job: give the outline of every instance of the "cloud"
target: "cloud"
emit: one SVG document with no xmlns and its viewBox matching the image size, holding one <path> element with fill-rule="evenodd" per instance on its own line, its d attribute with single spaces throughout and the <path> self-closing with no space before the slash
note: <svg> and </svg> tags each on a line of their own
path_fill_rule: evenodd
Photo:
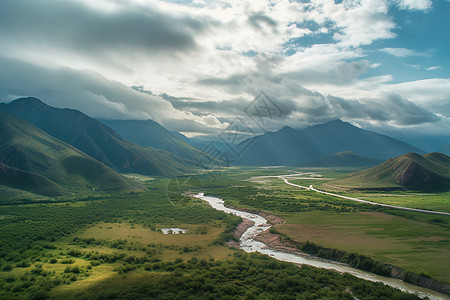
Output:
<svg viewBox="0 0 450 300">
<path fill-rule="evenodd" d="M 277 102 L 284 112 L 283 118 L 275 118 L 267 122 L 267 130 L 275 130 L 287 124 L 296 127 L 337 118 L 351 119 L 401 127 L 422 124 L 436 123 L 436 110 L 448 114 L 443 104 L 446 83 L 420 81 L 414 86 L 388 84 L 394 76 L 386 71 L 386 61 L 372 61 L 374 42 L 382 39 L 386 48 L 379 50 L 390 55 L 390 59 L 424 55 L 413 49 L 388 47 L 389 41 L 402 32 L 396 23 L 398 16 L 392 5 L 407 10 L 426 10 L 431 7 L 430 0 L 298 1 L 248 1 L 234 0 L 216 1 L 102 0 L 32 1 L 19 0 L 0 2 L 0 42 L 2 46 L 0 95 L 5 101 L 17 96 L 37 96 L 52 105 L 76 108 L 94 116 L 105 118 L 152 118 L 175 130 L 213 134 L 221 130 L 236 117 L 245 117 L 244 108 L 262 91 Z M 442 101 L 430 100 L 434 96 Z M 143 86 L 132 89 L 128 86 Z"/>
<path fill-rule="evenodd" d="M 450 96 L 448 92 L 450 89 L 450 79 L 442 79 L 437 78 L 433 79 L 429 79 L 413 81 L 395 84 L 386 84 L 378 88 L 388 93 L 397 93 L 417 104 L 437 114 L 438 113 L 450 118 Z"/>
<path fill-rule="evenodd" d="M 378 97 L 362 97 L 358 99 L 347 99 L 323 94 L 311 91 L 299 85 L 298 81 L 284 76 L 279 80 L 271 80 L 266 77 L 260 79 L 257 72 L 244 74 L 230 78 L 212 79 L 202 82 L 203 84 L 218 85 L 223 86 L 230 90 L 240 90 L 245 89 L 250 93 L 260 90 L 265 92 L 270 97 L 283 109 L 284 113 L 282 122 L 298 126 L 301 124 L 318 123 L 334 119 L 359 120 L 380 124 L 388 123 L 394 126 L 406 126 L 436 122 L 440 119 L 435 114 L 399 95 L 392 92 L 386 92 Z M 239 102 L 230 102 L 228 108 L 241 106 Z M 271 126 L 280 125 L 276 120 L 271 120 Z M 203 102 L 199 101 L 196 106 L 201 107 Z M 209 107 L 210 103 L 205 103 L 205 108 Z"/>
<path fill-rule="evenodd" d="M 432 7 L 432 3 L 433 4 L 431 0 L 396 0 L 395 2 L 400 9 L 411 10 L 428 10 Z"/>
<path fill-rule="evenodd" d="M 18 0 L 16 1 L 3 1 L 0 10 L 0 41 L 3 55 L 17 58 L 43 65 L 65 65 L 70 67 L 95 69 L 101 72 L 130 74 L 134 71 L 138 62 L 146 62 L 148 57 L 155 59 L 172 59 L 178 55 L 195 53 L 199 47 L 197 38 L 214 25 L 206 19 L 195 18 L 187 14 L 178 14 L 160 10 L 153 5 L 140 5 L 134 2 L 120 1 L 107 2 L 101 1 L 90 2 L 49 0 L 35 1 Z"/>
<path fill-rule="evenodd" d="M 405 48 L 382 48 L 384 49 L 380 49 L 379 51 L 387 53 L 396 57 L 400 57 L 417 56 L 424 56 L 426 55 L 416 52 L 416 51 Z"/>
<path fill-rule="evenodd" d="M 37 97 L 52 106 L 63 108 L 67 107 L 77 109 L 92 117 L 103 119 L 152 119 L 175 130 L 181 130 L 187 128 L 187 124 L 192 123 L 191 127 L 208 132 L 218 132 L 228 125 L 210 114 L 201 115 L 195 115 L 187 111 L 177 110 L 172 104 L 161 97 L 137 91 L 118 82 L 109 80 L 97 73 L 90 71 L 82 71 L 65 68 L 51 69 L 41 67 L 0 56 L 0 99 L 4 101 L 9 101 L 18 97 L 31 96 Z M 183 128 L 177 128 L 174 124 L 183 124 Z"/>
<path fill-rule="evenodd" d="M 313 116 L 317 120 L 345 119 L 345 120 L 369 122 L 381 124 L 386 123 L 397 126 L 406 126 L 436 122 L 440 119 L 436 115 L 421 107 L 396 94 L 386 94 L 383 98 L 349 99 L 345 99 L 337 97 L 317 95 L 312 99 L 301 99 L 301 104 L 299 104 L 299 111 L 304 119 Z"/>
<path fill-rule="evenodd" d="M 277 33 L 277 22 L 263 13 L 259 12 L 261 13 L 255 13 L 251 14 L 248 18 L 249 22 L 254 28 L 259 30 L 264 31 L 268 29 L 272 31 L 274 32 L 272 33 Z"/>
<path fill-rule="evenodd" d="M 340 85 L 346 85 L 351 83 L 361 75 L 367 72 L 370 67 L 369 61 L 365 60 L 346 62 L 345 61 L 337 62 L 333 65 L 324 66 L 321 68 L 307 68 L 284 74 L 282 75 L 296 80 L 304 84 L 313 83 L 317 84 L 324 83 Z"/>
<path fill-rule="evenodd" d="M 2 9 L 0 13 L 0 27 L 7 28 L 8 36 L 17 42 L 40 43 L 49 42 L 55 45 L 67 48 L 73 51 L 97 51 L 106 52 L 112 49 L 120 49 L 128 51 L 135 49 L 154 52 L 167 51 L 181 51 L 196 47 L 194 35 L 204 30 L 208 23 L 199 21 L 187 16 L 174 16 L 159 11 L 149 6 L 128 5 L 112 11 L 91 8 L 80 2 L 68 1 L 45 0 L 37 2 L 32 2 L 20 0 L 14 0 L 2 5 Z"/>
<path fill-rule="evenodd" d="M 335 33 L 334 38 L 339 41 L 343 46 L 354 46 L 369 45 L 374 41 L 380 39 L 388 39 L 396 37 L 396 34 L 392 32 L 396 25 L 388 15 L 389 8 L 386 1 L 372 0 L 365 1 L 344 1 L 339 4 L 335 4 L 331 0 L 322 5 L 327 8 L 325 15 L 333 21 L 340 32 Z"/>
<path fill-rule="evenodd" d="M 442 68 L 442 66 L 432 66 L 434 67 L 430 67 L 425 70 L 431 71 L 436 70 Z"/>
</svg>

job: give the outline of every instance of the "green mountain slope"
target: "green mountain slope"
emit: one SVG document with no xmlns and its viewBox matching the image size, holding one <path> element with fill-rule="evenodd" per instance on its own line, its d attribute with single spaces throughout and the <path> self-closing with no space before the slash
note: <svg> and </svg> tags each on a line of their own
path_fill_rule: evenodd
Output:
<svg viewBox="0 0 450 300">
<path fill-rule="evenodd" d="M 58 196 L 64 194 L 64 189 L 60 186 L 47 178 L 41 175 L 30 172 L 25 171 L 12 167 L 6 165 L 0 162 L 0 185 L 10 187 L 15 189 L 28 191 L 34 193 L 42 195 L 51 196 Z"/>
<path fill-rule="evenodd" d="M 103 164 L 95 160 L 79 150 L 49 135 L 28 122 L 18 119 L 0 111 L 0 184 L 10 187 L 49 196 L 61 195 L 71 190 L 84 189 L 112 190 L 133 189 L 140 188 L 139 185 L 127 179 Z"/>
<path fill-rule="evenodd" d="M 137 145 L 144 147 L 152 147 L 158 149 L 164 150 L 189 161 L 194 162 L 200 160 L 203 152 L 184 141 L 178 136 L 172 133 L 156 122 L 152 120 L 99 120 L 103 123 L 111 128 L 125 139 Z"/>
<path fill-rule="evenodd" d="M 125 140 L 110 128 L 96 120 L 76 110 L 70 109 L 60 109 L 49 106 L 38 99 L 34 98 L 21 98 L 6 104 L 0 104 L 0 109 L 18 118 L 28 121 L 47 133 L 79 149 L 99 161 L 120 172 L 127 173 L 138 173 L 150 175 L 173 175 L 190 169 L 190 166 L 183 160 L 167 152 L 151 148 L 144 148 L 131 143 Z"/>
<path fill-rule="evenodd" d="M 393 158 L 375 167 L 359 172 L 352 174 L 348 177 L 328 183 L 333 186 L 339 186 L 347 188 L 364 189 L 386 189 L 405 188 L 413 190 L 446 190 L 450 189 L 450 158 L 444 154 L 440 153 L 430 153 L 424 156 L 414 153 L 408 153 L 408 154 Z"/>
<path fill-rule="evenodd" d="M 308 167 L 362 167 L 373 166 L 378 164 L 382 162 L 382 160 L 364 157 L 356 154 L 351 151 L 343 151 L 345 152 L 340 152 L 325 156 L 325 157 L 315 160 L 301 164 L 301 166 Z"/>
</svg>

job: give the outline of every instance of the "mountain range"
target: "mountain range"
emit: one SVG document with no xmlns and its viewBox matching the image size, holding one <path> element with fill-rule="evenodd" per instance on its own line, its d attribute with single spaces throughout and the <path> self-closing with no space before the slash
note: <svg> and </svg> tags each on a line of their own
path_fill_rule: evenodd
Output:
<svg viewBox="0 0 450 300">
<path fill-rule="evenodd" d="M 169 176 L 193 171 L 197 162 L 204 154 L 193 145 L 204 146 L 209 142 L 188 138 L 176 132 L 170 132 L 156 122 L 149 120 L 97 120 L 73 109 L 61 109 L 52 107 L 35 98 L 20 98 L 9 103 L 0 103 L 0 185 L 43 195 L 61 195 L 70 190 L 88 187 L 94 189 L 131 189 L 142 188 L 138 184 L 127 179 L 116 172 Z M 332 183 L 349 187 L 353 181 L 366 188 L 388 187 L 393 188 L 399 187 L 424 189 L 437 188 L 446 189 L 449 181 L 448 158 L 445 154 L 433 153 L 421 156 L 425 152 L 408 144 L 384 135 L 359 128 L 339 120 L 302 129 L 294 129 L 287 126 L 275 132 L 268 132 L 243 142 L 248 146 L 238 158 L 230 151 L 231 160 L 240 165 L 284 165 L 310 167 L 367 167 L 376 165 L 387 159 L 385 163 Z M 223 142 L 217 142 L 223 152 L 238 145 L 228 145 Z"/>
<path fill-rule="evenodd" d="M 442 153 L 433 152 L 422 156 L 416 153 L 410 153 L 390 159 L 381 164 L 369 169 L 352 174 L 345 178 L 333 181 L 327 184 L 331 187 L 339 187 L 355 189 L 395 189 L 404 188 L 414 190 L 425 190 L 429 191 L 450 190 L 450 157 Z"/>
<path fill-rule="evenodd" d="M 109 127 L 77 110 L 55 108 L 47 105 L 37 98 L 21 98 L 6 104 L 1 102 L 0 109 L 13 116 L 28 121 L 50 135 L 69 144 L 117 171 L 123 173 L 137 173 L 149 175 L 175 175 L 189 170 L 193 167 L 185 160 L 166 151 L 149 147 L 144 148 L 127 141 Z"/>
<path fill-rule="evenodd" d="M 321 159 L 327 156 L 340 152 L 351 151 L 357 155 L 367 158 L 383 160 L 410 152 L 425 153 L 424 151 L 405 143 L 387 136 L 359 128 L 340 120 L 336 120 L 323 124 L 317 125 L 303 129 L 294 129 L 288 126 L 284 127 L 278 131 L 274 132 L 268 132 L 244 142 L 249 145 L 235 161 L 241 165 L 300 165 Z"/>
<path fill-rule="evenodd" d="M 6 104 L 0 104 L 0 109 L 15 117 L 23 119 L 33 124 L 52 136 L 71 145 L 119 172 L 126 173 L 138 173 L 150 175 L 170 175 L 188 172 L 192 170 L 203 154 L 197 147 L 205 146 L 208 142 L 187 138 L 178 133 L 170 132 L 156 122 L 149 120 L 103 120 L 99 121 L 73 109 L 61 109 L 52 107 L 35 98 L 21 98 Z M 226 143 L 214 142 L 223 151 L 227 151 L 233 163 L 241 165 L 289 165 L 294 166 L 351 167 L 372 166 L 386 159 L 411 152 L 423 154 L 425 152 L 408 144 L 384 135 L 359 128 L 340 120 L 336 120 L 303 129 L 296 129 L 286 126 L 275 132 L 268 132 L 245 141 L 248 146 L 238 158 L 230 151 Z"/>
<path fill-rule="evenodd" d="M 41 195 L 52 196 L 62 195 L 75 190 L 125 190 L 138 189 L 142 188 L 139 184 L 125 178 L 107 166 L 99 162 L 77 149 L 53 137 L 26 121 L 18 119 L 0 111 L 0 185 Z"/>
<path fill-rule="evenodd" d="M 155 121 L 148 119 L 150 120 L 99 120 L 104 124 L 111 128 L 126 140 L 142 147 L 152 147 L 158 149 L 164 150 L 188 161 L 194 163 L 201 159 L 202 153 L 199 149 L 191 145 L 181 138 L 180 139 L 181 134 L 176 134 L 169 131 Z"/>
</svg>

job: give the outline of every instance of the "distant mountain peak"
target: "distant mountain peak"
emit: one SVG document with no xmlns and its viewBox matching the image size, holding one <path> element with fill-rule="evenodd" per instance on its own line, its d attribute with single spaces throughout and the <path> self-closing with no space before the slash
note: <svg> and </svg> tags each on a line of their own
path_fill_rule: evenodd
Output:
<svg viewBox="0 0 450 300">
<path fill-rule="evenodd" d="M 11 105 L 24 105 L 22 104 L 31 105 L 35 105 L 44 106 L 42 105 L 48 106 L 44 102 L 37 98 L 33 97 L 23 97 L 14 100 L 9 103 Z"/>
<path fill-rule="evenodd" d="M 342 120 L 336 119 L 323 124 L 319 124 L 301 129 L 296 129 L 286 126 L 278 131 L 264 134 L 249 146 L 237 161 L 239 164 L 254 165 L 298 165 L 315 161 L 338 152 L 351 151 L 365 159 L 369 158 L 383 160 L 411 152 L 425 153 L 423 151 L 403 142 L 384 135 L 360 128 Z"/>
<path fill-rule="evenodd" d="M 283 132 L 294 131 L 297 130 L 287 125 L 283 127 L 278 131 L 282 132 L 285 131 Z"/>
<path fill-rule="evenodd" d="M 332 120 L 325 123 L 323 124 L 342 124 L 347 123 L 348 125 L 348 123 L 343 121 L 339 119 L 334 119 L 336 120 Z"/>
<path fill-rule="evenodd" d="M 323 124 L 321 125 L 326 126 L 338 126 L 343 127 L 341 126 L 355 127 L 350 123 L 343 121 L 339 119 L 335 119 L 335 120 L 330 121 Z"/>
</svg>

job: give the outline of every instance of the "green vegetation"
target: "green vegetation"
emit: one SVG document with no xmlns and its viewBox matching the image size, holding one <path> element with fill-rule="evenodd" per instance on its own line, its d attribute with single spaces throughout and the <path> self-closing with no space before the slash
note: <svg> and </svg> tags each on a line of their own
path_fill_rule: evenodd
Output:
<svg viewBox="0 0 450 300">
<path fill-rule="evenodd" d="M 125 140 L 110 128 L 96 120 L 76 110 L 55 108 L 47 105 L 38 99 L 30 97 L 17 99 L 7 104 L 1 102 L 0 109 L 14 117 L 27 121 L 53 137 L 62 141 L 82 151 L 91 157 L 117 171 L 124 173 L 138 173 L 150 175 L 164 175 L 169 176 L 183 172 L 190 172 L 193 166 L 186 163 L 186 161 L 165 151 L 148 147 L 146 148 L 138 146 Z M 22 157 L 22 162 L 27 160 Z"/>
<path fill-rule="evenodd" d="M 172 205 L 165 195 L 166 179 L 156 179 L 152 181 L 153 190 L 147 192 L 122 194 L 104 198 L 71 202 L 4 206 L 0 206 L 0 298 L 26 297 L 50 290 L 57 286 L 66 286 L 80 281 L 89 282 L 107 274 L 126 273 L 141 268 L 144 263 L 172 259 L 182 255 L 187 258 L 224 259 L 232 251 L 223 246 L 225 240 L 229 238 L 229 232 L 241 221 L 237 217 L 219 212 L 203 204 L 198 199 L 192 198 L 190 204 L 182 207 Z M 160 227 L 181 226 L 187 228 L 189 232 L 182 235 L 162 235 Z"/>
<path fill-rule="evenodd" d="M 97 200 L 90 200 L 72 203 L 7 206 L 0 207 L 0 238 L 3 242 L 0 246 L 0 256 L 6 255 L 11 251 L 21 252 L 33 247 L 39 241 L 52 242 L 61 237 L 75 232 L 90 224 L 98 222 L 115 222 L 122 220 L 133 223 L 138 223 L 150 228 L 158 224 L 169 226 L 180 224 L 203 224 L 215 220 L 227 220 L 232 223 L 226 228 L 232 228 L 238 219 L 214 210 L 200 203 L 199 199 L 192 199 L 193 204 L 182 207 L 173 206 L 168 200 L 163 189 L 167 183 L 166 179 L 152 182 L 156 190 L 143 193 L 118 194 L 113 198 Z M 15 252 L 12 256 L 16 258 L 21 256 Z"/>
<path fill-rule="evenodd" d="M 235 184 L 229 183 L 235 172 L 231 171 L 222 176 L 228 186 L 221 186 L 222 177 L 218 178 L 215 184 L 209 183 L 206 192 L 223 198 L 227 205 L 267 211 L 283 218 L 287 223 L 275 226 L 277 230 L 292 240 L 299 242 L 309 241 L 321 247 L 316 251 L 316 255 L 322 247 L 353 253 L 359 258 L 354 262 L 348 262 L 358 267 L 358 259 L 364 256 L 364 260 L 369 259 L 395 265 L 416 273 L 426 272 L 429 276 L 446 282 L 450 282 L 448 265 L 444 263 L 450 255 L 450 217 L 402 211 L 374 206 L 337 198 L 290 186 L 277 178 L 266 178 L 263 183 L 255 183 L 241 180 L 252 176 L 245 171 L 235 175 Z M 329 178 L 345 176 L 346 169 L 342 174 L 336 170 L 322 172 L 316 169 L 314 173 Z M 440 205 L 448 210 L 450 206 L 449 199 L 445 192 L 435 196 L 436 200 L 440 199 Z M 305 179 L 288 179 L 294 183 L 309 186 L 309 182 L 316 181 L 320 183 L 325 181 Z M 283 170 L 270 170 L 276 174 L 290 174 Z M 322 251 L 321 256 L 327 257 L 327 253 Z M 376 192 L 366 193 L 376 197 Z M 359 263 L 359 267 L 371 264 Z M 413 207 L 420 206 L 418 200 Z M 411 198 L 416 194 L 410 192 Z"/>
<path fill-rule="evenodd" d="M 267 256 L 243 253 L 225 246 L 225 241 L 232 239 L 231 232 L 240 221 L 237 217 L 214 210 L 197 199 L 184 195 L 182 205 L 173 205 L 173 201 L 166 196 L 170 180 L 161 178 L 138 176 L 138 180 L 150 189 L 141 192 L 119 193 L 95 197 L 83 195 L 79 198 L 65 196 L 47 203 L 33 202 L 28 204 L 0 206 L 0 299 L 48 299 L 75 298 L 80 299 L 167 298 L 182 299 L 236 298 L 251 299 L 257 298 L 272 299 L 319 299 L 328 298 L 355 299 L 418 299 L 412 295 L 408 295 L 380 284 L 357 279 L 349 275 L 305 266 L 301 267 L 277 261 Z M 217 195 L 226 194 L 227 202 L 240 205 L 242 200 L 249 207 L 269 207 L 285 218 L 306 213 L 324 213 L 340 215 L 363 213 L 372 213 L 369 207 L 352 202 L 341 203 L 330 197 L 308 193 L 306 197 L 299 195 L 296 189 L 278 185 L 258 185 L 246 180 L 255 175 L 272 175 L 279 171 L 268 169 L 231 168 L 217 172 L 195 177 L 194 184 L 180 185 L 180 194 L 198 188 Z M 162 227 L 179 227 L 189 230 L 184 234 L 161 234 Z M 352 264 L 367 264 L 370 258 L 358 256 L 356 260 L 347 260 Z M 434 276 L 432 270 L 424 268 L 422 273 Z M 186 182 L 187 176 L 179 178 L 181 182 Z M 291 206 L 299 210 L 291 212 Z M 276 227 L 282 232 L 285 227 Z"/>
<path fill-rule="evenodd" d="M 125 276 L 121 275 L 116 275 L 81 290 L 65 289 L 61 291 L 56 290 L 49 296 L 64 297 L 68 295 L 76 299 L 207 299 L 325 299 L 354 299 L 354 297 L 368 299 L 419 299 L 415 296 L 404 294 L 378 283 L 374 283 L 357 279 L 347 274 L 342 274 L 305 266 L 300 268 L 292 264 L 276 261 L 266 256 L 255 254 L 235 253 L 231 258 L 221 261 L 191 259 L 187 261 L 180 259 L 163 263 L 159 262 L 148 263 L 144 264 L 144 271 L 139 272 Z"/>
<path fill-rule="evenodd" d="M 411 192 L 402 192 L 398 191 L 396 192 L 382 193 L 360 192 L 347 192 L 342 194 L 348 195 L 362 199 L 379 203 L 401 206 L 424 209 L 447 212 L 450 212 L 450 207 L 449 202 L 450 196 L 450 192 L 429 193 Z"/>
<path fill-rule="evenodd" d="M 352 253 L 347 254 L 343 255 L 341 251 L 334 249 L 325 248 L 309 241 L 300 244 L 299 249 L 306 253 L 319 257 L 329 259 L 346 263 L 356 268 L 360 269 L 377 274 L 385 276 L 391 276 L 391 270 L 386 264 L 378 262 L 366 256 L 360 254 Z"/>
<path fill-rule="evenodd" d="M 198 149 L 192 146 L 175 134 L 169 131 L 153 120 L 147 119 L 149 120 L 101 120 L 101 122 L 110 127 L 122 137 L 127 140 L 142 147 L 151 147 L 164 150 L 190 162 L 195 163 L 203 159 L 204 159 L 204 154 Z"/>
<path fill-rule="evenodd" d="M 125 178 L 110 168 L 86 155 L 82 152 L 60 141 L 27 122 L 10 116 L 0 110 L 0 185 L 10 187 L 9 193 L 14 195 L 15 190 L 23 190 L 40 195 L 55 196 L 81 191 L 85 192 L 99 190 L 137 190 L 143 188 L 137 183 Z M 1 200 L 9 200 L 5 196 Z"/>
<path fill-rule="evenodd" d="M 277 226 L 277 230 L 297 241 L 310 241 L 325 248 L 335 248 L 345 252 L 362 254 L 375 260 L 395 265 L 417 273 L 426 271 L 434 278 L 444 281 L 449 282 L 448 265 L 443 263 L 450 254 L 450 236 L 447 228 L 428 222 L 407 219 L 406 215 L 402 217 L 375 212 L 343 213 L 311 211 L 298 214 L 284 215 L 287 224 Z"/>
<path fill-rule="evenodd" d="M 444 154 L 440 153 L 430 153 L 424 156 L 414 153 L 409 153 L 389 160 L 373 168 L 356 173 L 342 179 L 330 182 L 329 186 L 349 189 L 388 190 L 399 190 L 406 188 L 410 190 L 441 191 L 445 191 L 450 190 L 450 158 Z"/>
</svg>

